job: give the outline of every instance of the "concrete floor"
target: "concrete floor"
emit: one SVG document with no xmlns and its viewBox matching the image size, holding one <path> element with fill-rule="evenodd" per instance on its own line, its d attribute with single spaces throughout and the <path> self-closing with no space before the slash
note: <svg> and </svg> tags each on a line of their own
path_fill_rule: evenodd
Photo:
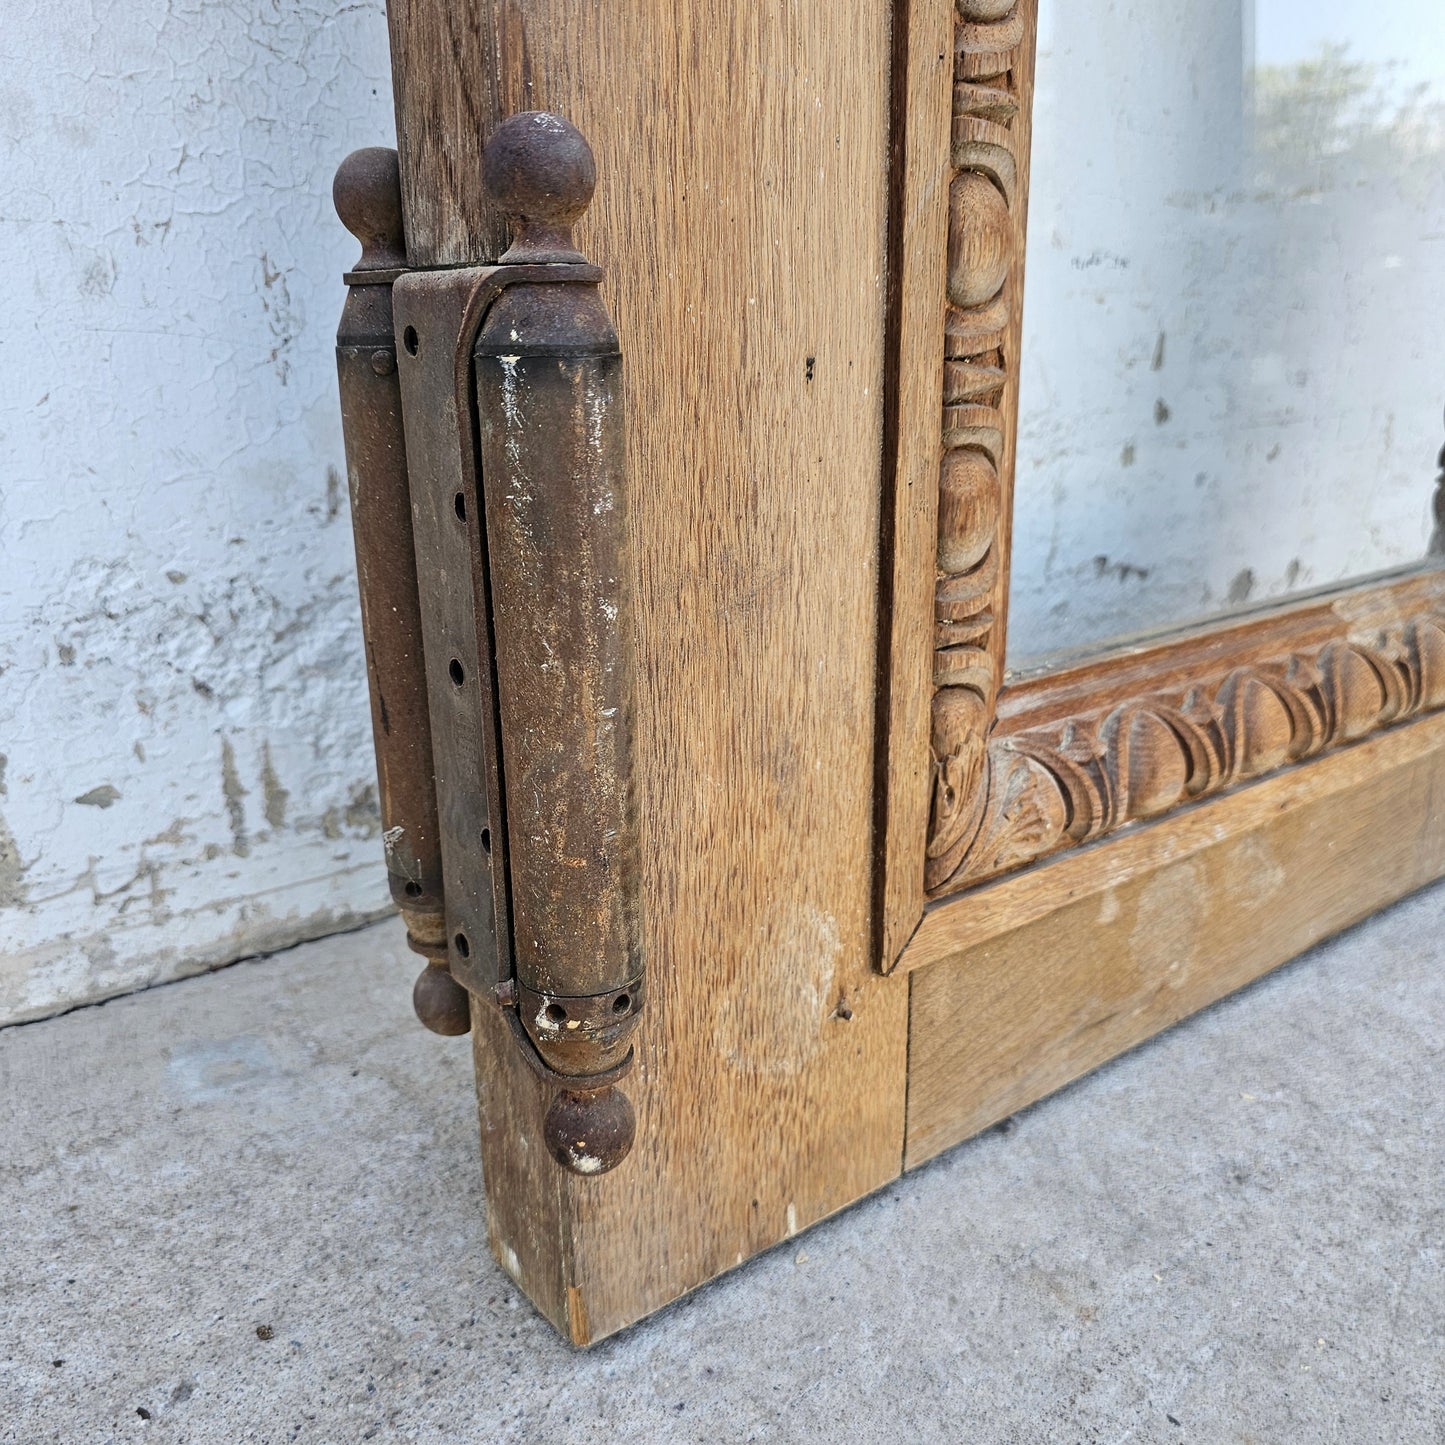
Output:
<svg viewBox="0 0 1445 1445">
<path fill-rule="evenodd" d="M 466 1043 L 428 1037 L 409 1017 L 410 959 L 391 923 L 0 1034 L 3 1193 L 0 1197 L 0 1439 L 22 1442 L 622 1442 L 1445 1441 L 1445 888 L 1403 904 L 1043 1104 L 586 1355 L 562 1346 L 487 1255 Z"/>
</svg>

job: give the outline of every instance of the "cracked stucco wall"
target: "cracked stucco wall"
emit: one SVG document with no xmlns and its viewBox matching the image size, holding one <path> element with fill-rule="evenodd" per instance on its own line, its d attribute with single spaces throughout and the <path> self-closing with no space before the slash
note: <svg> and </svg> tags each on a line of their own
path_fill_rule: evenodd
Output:
<svg viewBox="0 0 1445 1445">
<path fill-rule="evenodd" d="M 31 1018 L 351 925 L 386 909 L 332 349 L 343 270 L 356 253 L 329 206 L 330 175 L 347 150 L 393 137 L 383 0 L 331 5 L 303 0 L 9 0 L 0 39 L 0 269 L 7 281 L 0 332 L 0 1023 Z"/>
</svg>

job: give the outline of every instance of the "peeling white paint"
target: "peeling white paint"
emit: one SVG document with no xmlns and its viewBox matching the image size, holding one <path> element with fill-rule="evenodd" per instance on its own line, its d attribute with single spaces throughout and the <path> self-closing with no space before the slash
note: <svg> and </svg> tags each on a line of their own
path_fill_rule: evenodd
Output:
<svg viewBox="0 0 1445 1445">
<path fill-rule="evenodd" d="M 357 252 L 330 209 L 330 176 L 347 150 L 393 138 L 383 3 L 208 6 L 201 0 L 97 0 L 84 7 L 23 2 L 6 10 L 7 75 L 0 89 L 0 259 L 11 299 L 0 315 L 0 469 L 0 1022 L 31 1018 L 350 925 L 386 909 L 332 348 L 344 270 Z"/>
<path fill-rule="evenodd" d="M 598 389 L 594 374 L 589 371 L 585 395 L 585 402 L 587 422 L 588 446 L 597 455 L 602 455 L 602 441 L 608 406 L 607 391 Z M 610 508 L 611 502 L 610 492 L 605 499 Z"/>
<path fill-rule="evenodd" d="M 395 826 L 383 831 L 382 838 L 384 853 L 390 868 L 394 856 L 405 840 L 405 828 L 401 826 Z"/>
<path fill-rule="evenodd" d="M 504 450 L 515 476 L 521 469 L 520 436 L 523 426 L 518 397 L 518 378 L 517 367 L 521 357 L 514 355 L 505 355 L 498 358 L 502 372 L 502 401 L 504 420 Z M 514 490 L 511 494 L 512 499 L 527 504 L 533 499 Z"/>
<path fill-rule="evenodd" d="M 500 1256 L 504 1267 L 512 1278 L 520 1283 L 521 1279 L 521 1269 L 519 1259 L 513 1247 L 508 1242 L 502 1242 L 499 1247 Z"/>
</svg>

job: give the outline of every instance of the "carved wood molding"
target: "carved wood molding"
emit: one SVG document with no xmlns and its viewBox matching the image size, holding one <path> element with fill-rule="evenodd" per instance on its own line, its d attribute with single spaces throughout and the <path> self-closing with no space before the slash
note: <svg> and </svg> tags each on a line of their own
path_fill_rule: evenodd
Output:
<svg viewBox="0 0 1445 1445">
<path fill-rule="evenodd" d="M 1382 605 L 1388 615 L 1363 621 L 1350 602 L 1306 604 L 1270 618 L 1206 629 L 1191 642 L 1177 640 L 1074 669 L 1071 682 L 1003 687 L 1036 0 L 954 0 L 953 102 L 948 181 L 947 271 L 930 724 L 932 786 L 924 869 L 924 897 L 937 899 L 1136 821 L 1148 819 L 1445 704 L 1445 589 L 1439 577 L 1355 590 L 1357 605 Z M 1445 456 L 1442 452 L 1433 552 L 1445 552 Z M 1053 701 L 1041 711 L 1020 700 L 1046 693 Z"/>
<path fill-rule="evenodd" d="M 1101 686 L 1098 705 L 1033 726 L 1027 705 L 987 745 L 969 831 L 961 843 L 962 862 L 941 891 L 948 893 L 1245 782 L 1429 711 L 1445 708 L 1445 597 L 1438 595 L 1415 613 L 1368 630 L 1339 618 L 1335 634 L 1296 649 L 1237 662 L 1239 649 L 1224 641 L 1223 660 L 1211 670 L 1182 669 L 1158 648 L 1158 686 L 1136 676 L 1132 696 Z"/>
<path fill-rule="evenodd" d="M 955 0 L 952 136 L 950 163 L 941 463 L 940 467 L 931 744 L 934 782 L 925 871 L 925 889 L 935 891 L 957 873 L 981 815 L 988 764 L 988 739 L 1002 682 L 1007 578 L 1006 544 L 1016 423 L 1019 338 L 1034 12 L 1036 0 Z"/>
</svg>

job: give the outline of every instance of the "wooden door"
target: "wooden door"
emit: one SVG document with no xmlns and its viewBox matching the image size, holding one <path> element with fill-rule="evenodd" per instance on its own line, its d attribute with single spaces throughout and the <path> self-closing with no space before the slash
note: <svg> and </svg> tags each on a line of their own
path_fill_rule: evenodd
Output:
<svg viewBox="0 0 1445 1445">
<path fill-rule="evenodd" d="M 811 1224 L 1445 869 L 1445 600 L 1434 572 L 1155 644 L 1011 686 L 1003 675 L 1035 6 L 1032 0 L 905 0 L 867 5 L 556 4 L 554 0 L 392 0 L 390 8 L 409 266 L 494 261 L 505 241 L 480 187 L 480 145 L 503 116 L 545 108 L 577 124 L 598 157 L 598 192 L 578 235 L 598 263 L 624 355 L 638 627 L 641 908 L 650 989 L 631 1080 L 638 1142 L 621 1167 L 594 1179 L 561 1172 L 538 1142 L 544 1099 L 494 1007 L 474 1004 L 473 1031 L 491 1237 L 496 1256 L 556 1326 L 579 1344 L 599 1339 Z"/>
</svg>

